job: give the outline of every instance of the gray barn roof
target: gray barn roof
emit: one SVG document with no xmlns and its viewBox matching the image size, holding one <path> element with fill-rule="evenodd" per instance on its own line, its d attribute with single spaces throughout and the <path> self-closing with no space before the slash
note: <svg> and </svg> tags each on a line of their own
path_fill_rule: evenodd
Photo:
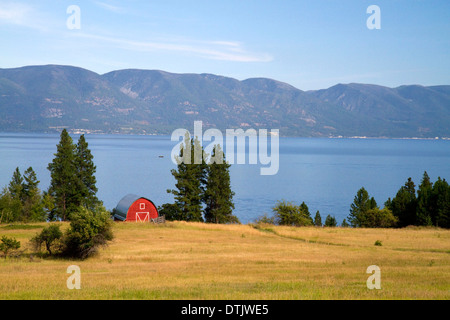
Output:
<svg viewBox="0 0 450 320">
<path fill-rule="evenodd" d="M 119 220 L 124 221 L 126 220 L 128 211 L 131 205 L 136 201 L 140 199 L 145 199 L 149 201 L 154 205 L 152 201 L 144 197 L 141 197 L 134 194 L 128 194 L 120 200 L 114 211 L 114 218 L 118 219 Z"/>
</svg>

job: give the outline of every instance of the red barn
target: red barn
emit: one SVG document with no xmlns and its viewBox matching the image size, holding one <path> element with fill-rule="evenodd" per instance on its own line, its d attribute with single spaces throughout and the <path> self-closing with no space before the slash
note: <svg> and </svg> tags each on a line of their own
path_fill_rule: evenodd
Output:
<svg viewBox="0 0 450 320">
<path fill-rule="evenodd" d="M 113 216 L 115 221 L 147 222 L 150 222 L 150 219 L 156 219 L 159 215 L 156 207 L 152 201 L 146 198 L 137 196 L 137 195 L 130 194 L 121 199 L 114 211 L 114 215 Z"/>
</svg>

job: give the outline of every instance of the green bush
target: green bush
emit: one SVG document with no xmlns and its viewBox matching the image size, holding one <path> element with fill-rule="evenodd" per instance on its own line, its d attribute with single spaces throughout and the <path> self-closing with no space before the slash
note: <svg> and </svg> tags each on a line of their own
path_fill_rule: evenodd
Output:
<svg viewBox="0 0 450 320">
<path fill-rule="evenodd" d="M 61 248 L 61 243 L 60 241 L 63 235 L 61 231 L 59 226 L 52 224 L 42 230 L 40 234 L 37 234 L 33 239 L 32 237 L 31 242 L 34 246 L 37 251 L 41 250 L 42 245 L 44 245 L 49 254 L 52 255 L 56 251 Z"/>
<path fill-rule="evenodd" d="M 5 260 L 9 252 L 16 250 L 20 248 L 20 242 L 15 239 L 16 238 L 12 238 L 5 236 L 4 235 L 1 239 L 0 247 L 0 251 L 2 251 L 4 255 Z"/>
<path fill-rule="evenodd" d="M 276 206 L 273 209 L 275 220 L 279 225 L 300 226 L 313 226 L 313 221 L 309 213 L 307 206 L 303 203 L 299 206 L 295 205 L 291 202 L 287 202 L 283 200 L 284 201 L 278 201 Z"/>
<path fill-rule="evenodd" d="M 112 226 L 112 221 L 109 213 L 103 206 L 98 206 L 93 210 L 89 210 L 85 208 L 81 208 L 71 216 L 71 221 L 70 226 L 64 237 L 64 255 L 75 258 L 85 259 L 95 254 L 99 248 L 107 245 L 107 243 L 113 239 Z"/>
<path fill-rule="evenodd" d="M 330 215 L 329 214 L 326 218 L 324 225 L 326 227 L 335 227 L 337 226 L 337 222 L 335 218 Z"/>
<path fill-rule="evenodd" d="M 392 211 L 386 208 L 380 209 L 376 208 L 365 211 L 361 216 L 361 227 L 366 228 L 388 228 L 396 226 L 398 219 L 393 215 Z"/>
</svg>

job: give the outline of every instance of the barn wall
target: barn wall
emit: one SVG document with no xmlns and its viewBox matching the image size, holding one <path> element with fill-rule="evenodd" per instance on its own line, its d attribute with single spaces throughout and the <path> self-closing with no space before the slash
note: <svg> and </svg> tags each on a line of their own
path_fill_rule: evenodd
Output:
<svg viewBox="0 0 450 320">
<path fill-rule="evenodd" d="M 138 199 L 129 208 L 126 221 L 140 221 L 146 219 L 154 219 L 158 217 L 158 215 L 156 207 L 149 201 L 145 199 Z M 143 204 L 145 209 L 141 209 L 141 204 Z M 142 213 L 146 213 L 148 212 L 149 214 L 147 218 L 147 215 Z M 137 213 L 139 214 L 139 218 L 137 217 Z"/>
</svg>

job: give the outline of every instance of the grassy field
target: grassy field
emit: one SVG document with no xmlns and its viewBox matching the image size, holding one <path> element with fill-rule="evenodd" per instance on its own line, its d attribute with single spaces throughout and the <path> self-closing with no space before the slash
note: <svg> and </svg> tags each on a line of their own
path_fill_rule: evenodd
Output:
<svg viewBox="0 0 450 320">
<path fill-rule="evenodd" d="M 304 228 L 240 225 L 213 225 L 197 223 L 168 222 L 164 225 L 121 223 L 114 224 L 115 239 L 108 248 L 101 250 L 97 256 L 84 261 L 73 261 L 51 258 L 30 258 L 29 239 L 42 229 L 45 224 L 25 225 L 0 225 L 0 237 L 5 235 L 17 238 L 22 244 L 23 254 L 17 258 L 0 259 L 0 299 L 226 299 L 269 299 L 450 299 L 450 230 L 430 228 L 378 229 L 324 228 Z M 66 272 L 69 265 L 78 265 L 81 270 L 81 290 L 67 290 L 66 281 L 69 276 Z M 370 265 L 378 265 L 381 270 L 381 290 L 368 290 L 366 283 L 369 276 L 366 271 Z M 374 245 L 377 240 L 381 242 L 381 246 Z"/>
</svg>

